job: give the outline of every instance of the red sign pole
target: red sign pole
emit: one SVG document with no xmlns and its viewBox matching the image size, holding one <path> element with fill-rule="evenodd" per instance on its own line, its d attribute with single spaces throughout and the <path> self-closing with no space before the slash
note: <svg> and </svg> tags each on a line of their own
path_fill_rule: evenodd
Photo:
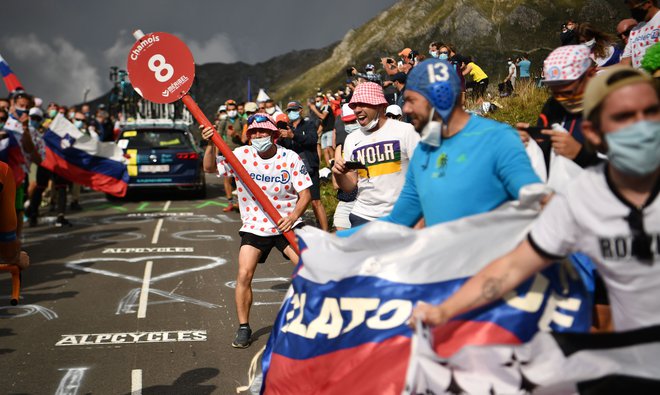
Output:
<svg viewBox="0 0 660 395">
<path fill-rule="evenodd" d="M 188 93 L 194 79 L 195 69 L 194 60 L 190 51 L 182 41 L 173 35 L 162 32 L 156 32 L 146 35 L 139 30 L 133 33 L 137 40 L 131 49 L 127 61 L 127 67 L 133 88 L 144 98 L 155 103 L 172 103 L 180 99 L 201 126 L 213 128 L 212 141 L 220 151 L 239 179 L 256 199 L 273 222 L 277 224 L 281 217 L 265 194 L 254 181 L 224 141 L 193 99 Z M 293 231 L 283 233 L 296 253 L 300 255 L 297 241 Z"/>
<path fill-rule="evenodd" d="M 254 181 L 224 141 L 220 136 L 215 128 L 204 114 L 192 97 L 186 93 L 181 99 L 184 104 L 199 124 L 205 128 L 212 127 L 214 131 L 212 141 L 226 159 L 227 162 L 241 181 L 261 205 L 263 209 L 273 222 L 277 224 L 281 217 L 279 213 L 270 202 L 265 194 Z M 283 233 L 296 253 L 300 255 L 297 242 L 295 235 L 291 230 Z"/>
</svg>

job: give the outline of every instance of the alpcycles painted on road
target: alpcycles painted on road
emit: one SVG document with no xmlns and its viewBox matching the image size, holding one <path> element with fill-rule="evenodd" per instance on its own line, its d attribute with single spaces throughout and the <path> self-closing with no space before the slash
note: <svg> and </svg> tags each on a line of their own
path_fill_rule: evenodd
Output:
<svg viewBox="0 0 660 395">
<path fill-rule="evenodd" d="M 199 342 L 207 340 L 207 330 L 180 330 L 178 331 L 168 331 L 134 332 L 105 333 L 85 334 L 69 334 L 61 335 L 61 339 L 54 346 L 80 346 L 103 345 L 131 344 L 150 343 L 181 342 Z"/>
<path fill-rule="evenodd" d="M 142 253 L 190 253 L 194 252 L 194 247 L 143 247 L 141 248 L 105 248 L 102 252 L 102 254 L 119 254 Z"/>
</svg>

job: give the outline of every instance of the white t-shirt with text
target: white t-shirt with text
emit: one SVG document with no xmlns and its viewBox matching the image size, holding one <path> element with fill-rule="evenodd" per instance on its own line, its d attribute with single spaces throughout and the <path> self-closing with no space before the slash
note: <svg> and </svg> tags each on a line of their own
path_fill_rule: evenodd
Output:
<svg viewBox="0 0 660 395">
<path fill-rule="evenodd" d="M 381 128 L 373 132 L 364 132 L 357 130 L 346 137 L 344 148 L 344 158 L 348 161 L 358 161 L 365 165 L 369 170 L 358 170 L 358 195 L 352 213 L 367 220 L 374 220 L 390 213 L 402 189 L 409 162 L 420 139 L 419 135 L 411 124 L 390 119 L 389 118 Z"/>
<path fill-rule="evenodd" d="M 573 252 L 583 252 L 591 257 L 604 281 L 608 292 L 615 330 L 621 331 L 660 324 L 660 198 L 656 194 L 643 210 L 643 221 L 646 233 L 652 237 L 651 247 L 653 255 L 652 262 L 642 262 L 632 255 L 632 234 L 627 218 L 632 208 L 610 185 L 605 174 L 605 163 L 601 165 L 586 169 L 563 190 L 555 195 L 533 226 L 529 238 L 536 250 L 549 257 L 564 257 Z"/>
</svg>

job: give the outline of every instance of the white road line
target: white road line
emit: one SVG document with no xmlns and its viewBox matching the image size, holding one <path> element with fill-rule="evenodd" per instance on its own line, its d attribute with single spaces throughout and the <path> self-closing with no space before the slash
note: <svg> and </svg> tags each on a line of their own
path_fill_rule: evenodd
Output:
<svg viewBox="0 0 660 395">
<path fill-rule="evenodd" d="M 144 275 L 140 295 L 138 309 L 137 318 L 146 318 L 147 301 L 148 301 L 149 288 L 151 280 L 151 273 L 152 269 L 153 261 L 147 261 L 145 267 Z"/>
<path fill-rule="evenodd" d="M 131 395 L 141 395 L 142 393 L 142 370 L 140 369 L 133 369 L 131 375 Z"/>
<path fill-rule="evenodd" d="M 158 243 L 159 235 L 163 222 L 163 220 L 164 219 L 160 218 L 157 223 L 152 239 L 152 244 L 156 244 Z"/>
<path fill-rule="evenodd" d="M 163 222 L 162 218 L 158 220 L 152 239 L 152 244 L 157 244 L 159 237 Z M 164 211 L 164 212 L 168 210 L 171 203 L 171 201 L 167 201 L 164 206 L 162 211 Z"/>
</svg>

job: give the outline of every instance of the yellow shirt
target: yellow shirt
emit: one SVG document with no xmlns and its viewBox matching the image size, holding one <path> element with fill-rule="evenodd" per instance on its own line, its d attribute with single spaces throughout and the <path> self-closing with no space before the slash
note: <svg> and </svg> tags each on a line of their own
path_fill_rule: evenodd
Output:
<svg viewBox="0 0 660 395">
<path fill-rule="evenodd" d="M 469 63 L 470 64 L 472 68 L 470 73 L 468 74 L 472 77 L 473 81 L 478 82 L 483 80 L 484 79 L 488 78 L 487 74 L 477 65 L 473 62 Z"/>
</svg>

